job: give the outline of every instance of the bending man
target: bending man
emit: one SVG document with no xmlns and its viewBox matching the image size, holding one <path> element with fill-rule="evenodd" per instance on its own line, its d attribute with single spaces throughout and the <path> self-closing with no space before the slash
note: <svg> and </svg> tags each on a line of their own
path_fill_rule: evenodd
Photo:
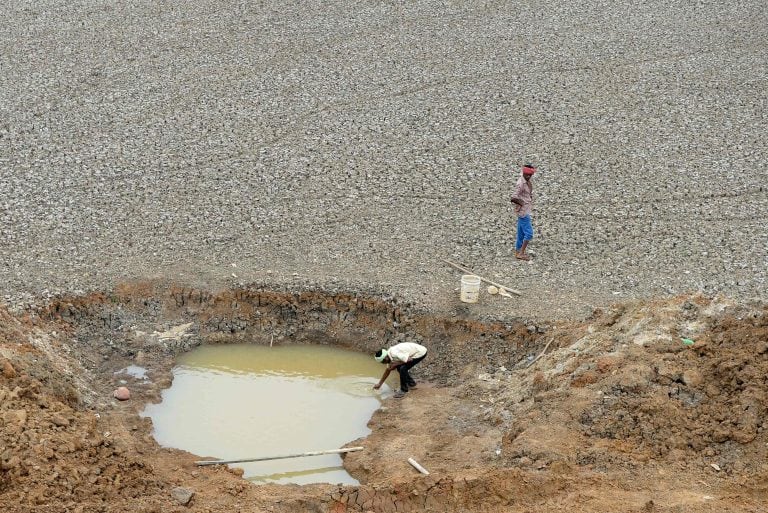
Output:
<svg viewBox="0 0 768 513">
<path fill-rule="evenodd" d="M 405 342 L 394 345 L 388 349 L 380 349 L 375 355 L 376 362 L 388 365 L 381 379 L 373 388 L 377 390 L 383 385 L 392 370 L 397 369 L 400 375 L 400 389 L 394 392 L 394 398 L 402 398 L 409 389 L 416 386 L 416 381 L 409 375 L 409 370 L 425 358 L 427 350 L 424 346 L 413 342 Z"/>
</svg>

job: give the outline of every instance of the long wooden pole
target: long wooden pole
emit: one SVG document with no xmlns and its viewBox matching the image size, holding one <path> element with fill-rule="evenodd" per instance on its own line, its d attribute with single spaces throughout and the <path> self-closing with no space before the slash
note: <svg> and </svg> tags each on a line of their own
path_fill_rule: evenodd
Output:
<svg viewBox="0 0 768 513">
<path fill-rule="evenodd" d="M 354 452 L 363 450 L 363 447 L 350 447 L 347 448 L 309 452 L 295 454 L 276 456 L 251 458 L 232 460 L 221 460 L 199 461 L 194 462 L 199 466 L 216 465 L 262 461 L 292 458 L 313 456 L 329 454 L 334 454 Z"/>
<path fill-rule="evenodd" d="M 545 354 L 548 348 L 555 338 L 553 336 L 547 343 L 541 353 L 529 363 L 526 367 L 526 368 L 531 366 Z"/>
<path fill-rule="evenodd" d="M 446 259 L 443 259 L 443 261 L 456 268 L 462 271 L 467 273 L 476 275 L 480 280 L 489 284 L 505 290 L 511 293 L 519 296 L 523 294 L 516 290 L 492 281 L 485 278 L 476 274 L 470 270 Z"/>
</svg>

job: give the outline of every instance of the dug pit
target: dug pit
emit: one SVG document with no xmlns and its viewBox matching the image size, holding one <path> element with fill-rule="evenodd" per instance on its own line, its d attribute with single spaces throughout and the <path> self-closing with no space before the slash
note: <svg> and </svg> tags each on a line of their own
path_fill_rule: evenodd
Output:
<svg viewBox="0 0 768 513">
<path fill-rule="evenodd" d="M 615 306 L 583 320 L 536 323 L 522 319 L 478 319 L 459 305 L 454 312 L 429 313 L 397 300 L 339 291 L 269 290 L 257 286 L 216 292 L 148 282 L 127 284 L 105 293 L 63 298 L 10 312 L 0 308 L 0 503 L 6 512 L 162 512 L 187 510 L 206 512 L 417 512 L 629 511 L 761 511 L 768 498 L 768 425 L 764 422 L 768 411 L 768 310 L 765 305 L 697 296 Z M 243 479 L 244 469 L 194 464 L 204 455 L 161 446 L 153 436 L 154 423 L 140 412 L 156 407 L 173 388 L 175 364 L 193 355 L 194 348 L 226 349 L 245 342 L 260 349 L 303 350 L 308 343 L 320 349 L 343 349 L 368 358 L 378 347 L 410 339 L 427 345 L 430 355 L 416 370 L 420 386 L 401 400 L 385 398 L 359 439 L 329 443 L 364 447 L 343 457 L 343 468 L 358 484 L 256 485 Z M 111 396 L 117 385 L 129 387 L 132 399 L 120 403 Z M 421 475 L 408 461 L 417 460 L 431 475 Z"/>
</svg>

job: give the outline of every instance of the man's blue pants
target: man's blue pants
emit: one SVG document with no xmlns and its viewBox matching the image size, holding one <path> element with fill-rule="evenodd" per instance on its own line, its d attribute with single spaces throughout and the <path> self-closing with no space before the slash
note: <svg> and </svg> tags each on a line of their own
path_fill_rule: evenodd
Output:
<svg viewBox="0 0 768 513">
<path fill-rule="evenodd" d="M 530 241 L 533 237 L 534 234 L 530 215 L 518 218 L 517 230 L 516 249 L 518 252 L 522 246 L 524 241 Z"/>
</svg>

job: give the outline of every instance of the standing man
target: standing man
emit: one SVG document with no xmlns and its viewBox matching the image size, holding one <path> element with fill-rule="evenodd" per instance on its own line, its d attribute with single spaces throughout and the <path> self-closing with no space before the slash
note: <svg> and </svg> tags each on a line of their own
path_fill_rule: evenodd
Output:
<svg viewBox="0 0 768 513">
<path fill-rule="evenodd" d="M 516 205 L 515 210 L 518 217 L 517 229 L 516 248 L 515 255 L 517 259 L 524 260 L 530 260 L 530 256 L 526 252 L 529 241 L 533 238 L 533 229 L 531 219 L 531 214 L 533 202 L 532 190 L 533 186 L 531 178 L 537 170 L 533 165 L 528 163 L 523 166 L 521 175 L 517 181 L 515 191 L 511 198 L 511 202 Z"/>
<path fill-rule="evenodd" d="M 400 389 L 394 392 L 394 398 L 402 398 L 408 392 L 409 388 L 414 388 L 416 384 L 415 380 L 409 375 L 409 370 L 425 358 L 427 350 L 424 346 L 413 342 L 405 342 L 394 345 L 388 349 L 380 349 L 375 355 L 375 361 L 388 365 L 381 379 L 373 388 L 377 390 L 383 385 L 392 370 L 397 369 L 400 375 Z"/>
</svg>

